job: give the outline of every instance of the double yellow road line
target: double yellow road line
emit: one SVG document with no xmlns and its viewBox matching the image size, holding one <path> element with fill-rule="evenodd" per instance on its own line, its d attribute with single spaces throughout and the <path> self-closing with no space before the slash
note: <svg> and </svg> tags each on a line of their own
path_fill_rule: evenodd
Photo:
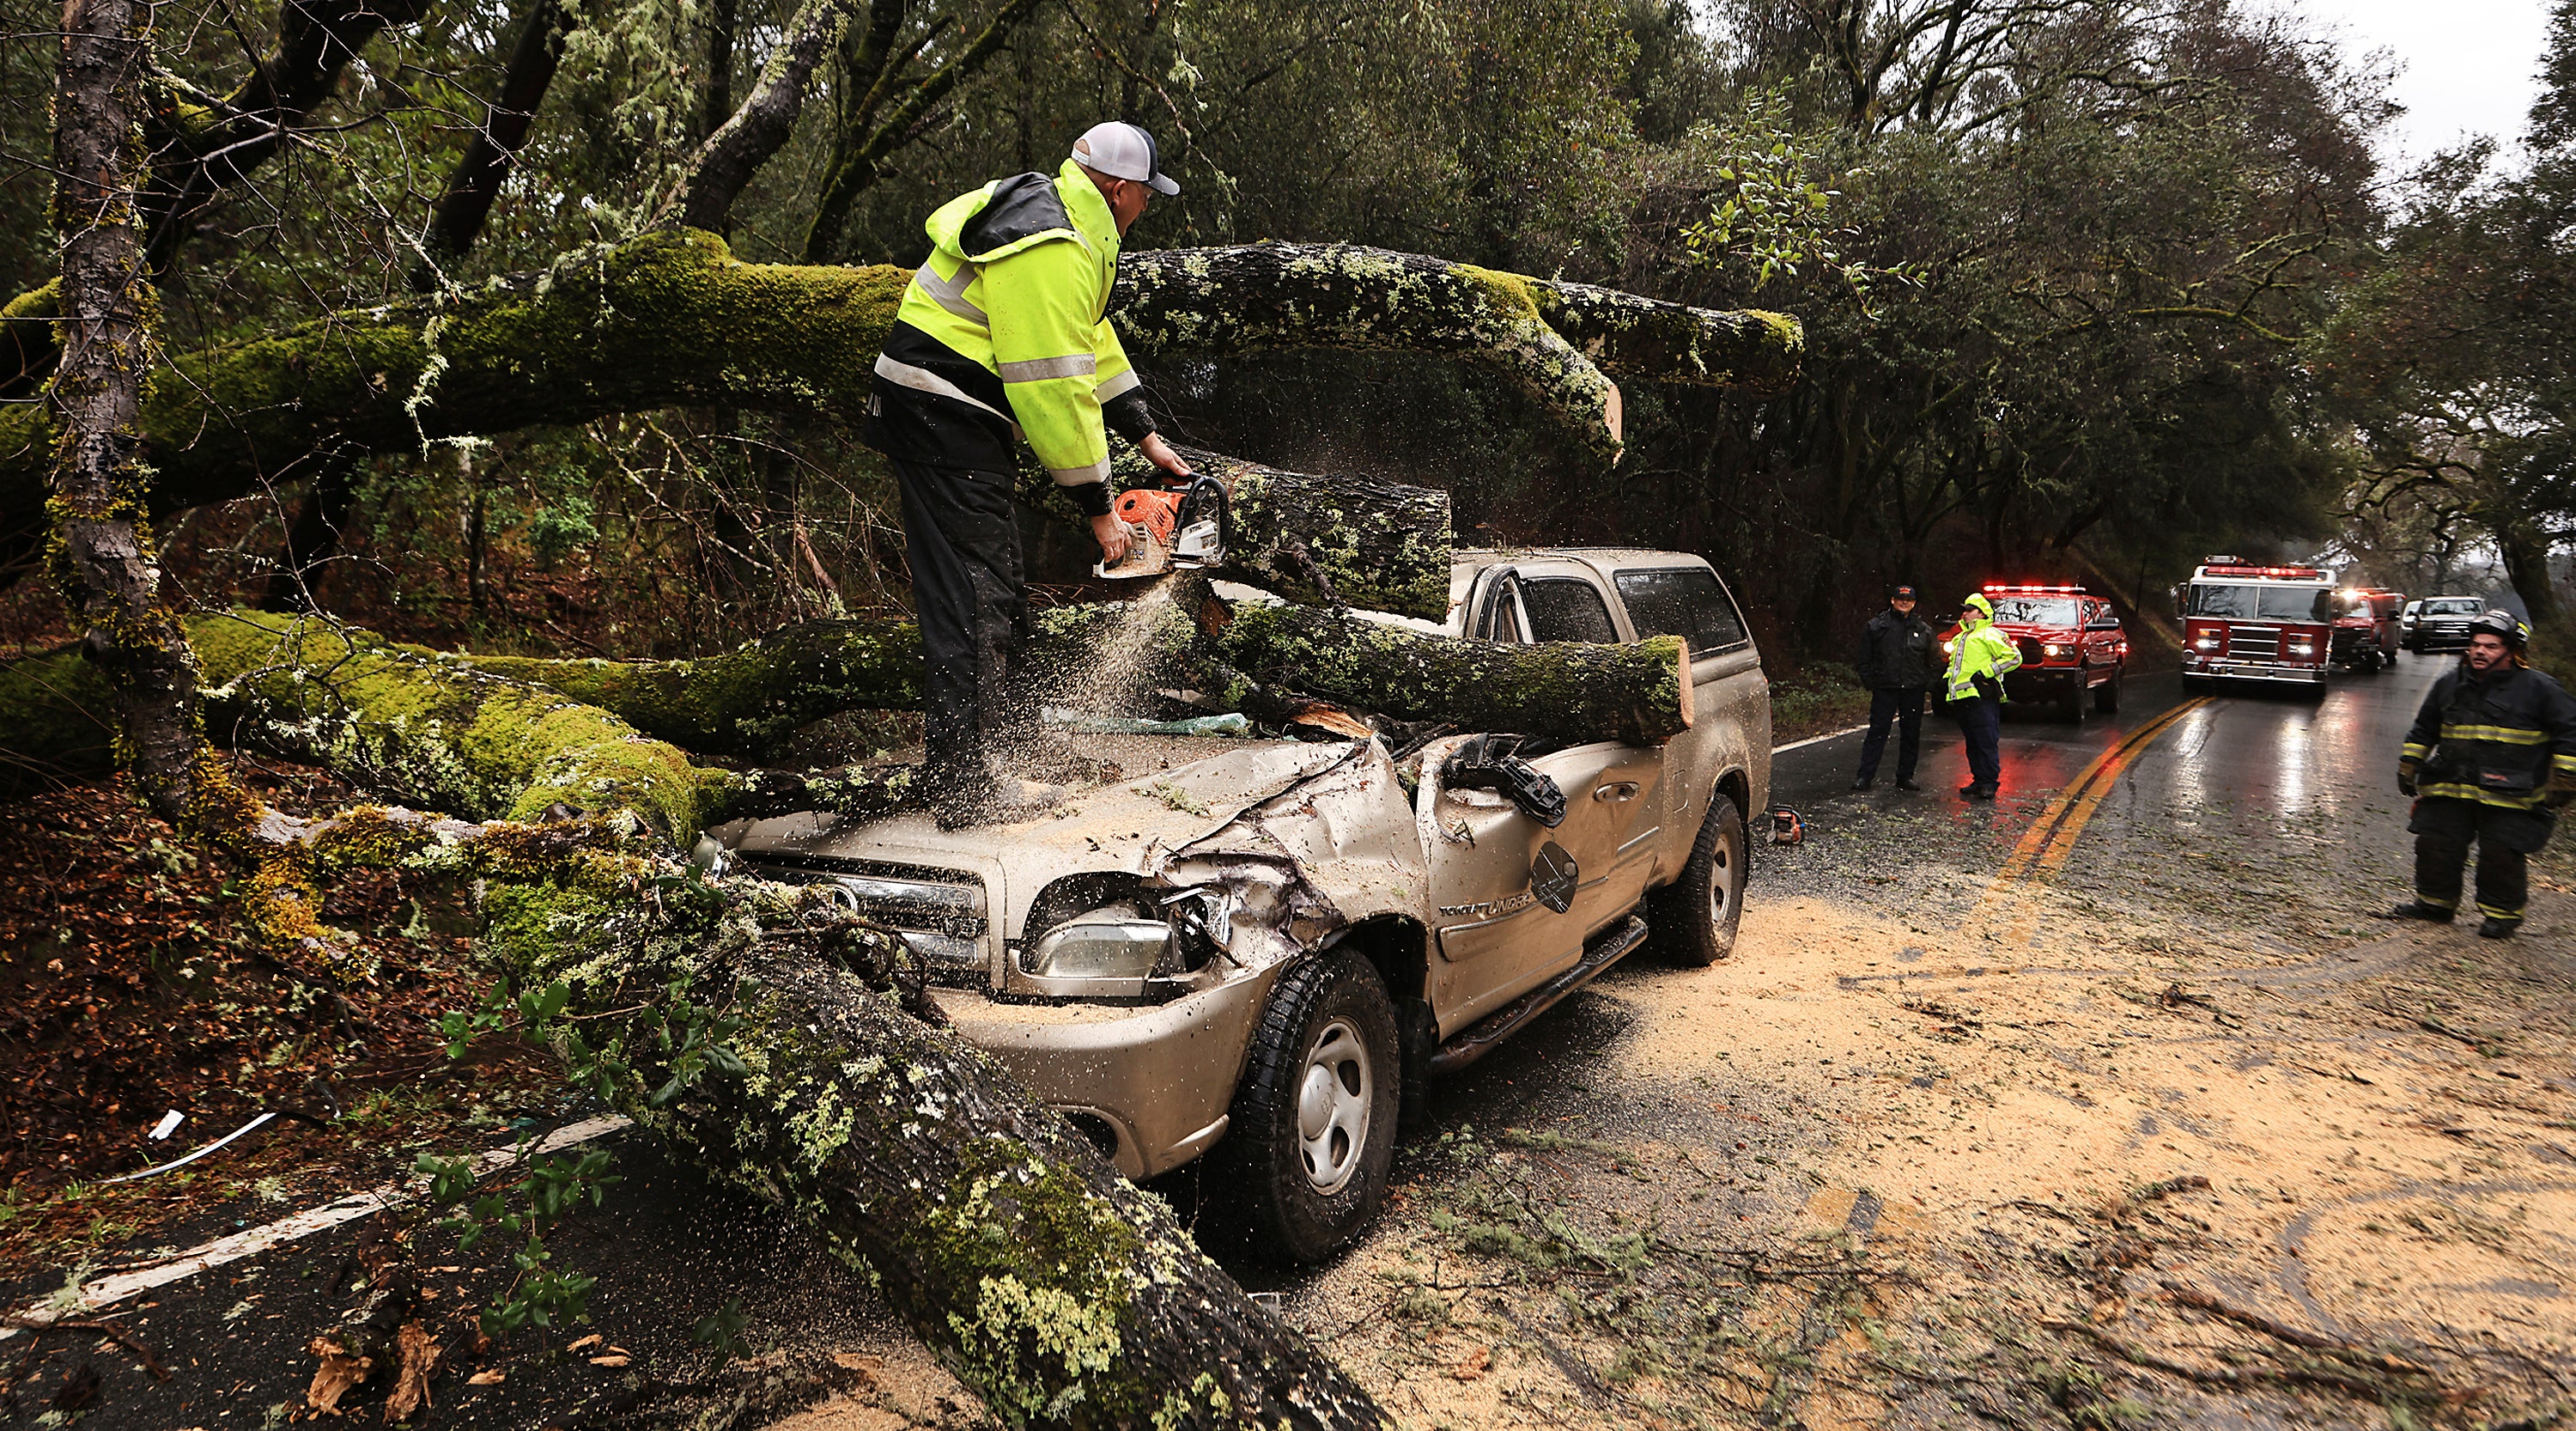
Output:
<svg viewBox="0 0 2576 1431">
<path fill-rule="evenodd" d="M 2016 948 L 2026 946 L 2034 929 L 2046 889 L 2070 858 L 2086 824 L 2129 766 L 2168 729 L 2212 700 L 2205 696 L 2185 700 L 2132 731 L 2096 758 L 2043 810 L 2003 864 L 1970 918 L 1981 925 L 2011 910 L 2009 942 Z"/>
</svg>

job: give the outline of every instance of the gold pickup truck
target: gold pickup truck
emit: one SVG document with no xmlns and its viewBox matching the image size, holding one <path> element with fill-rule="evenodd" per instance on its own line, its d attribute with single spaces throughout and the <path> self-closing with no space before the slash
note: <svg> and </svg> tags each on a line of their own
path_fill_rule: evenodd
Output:
<svg viewBox="0 0 2576 1431">
<path fill-rule="evenodd" d="M 810 815 L 765 820 L 728 832 L 737 857 L 770 878 L 830 884 L 835 896 L 902 934 L 933 971 L 936 997 L 963 1037 L 1009 1067 L 1131 1177 L 1150 1177 L 1204 1156 L 1224 1163 L 1223 1200 L 1272 1256 L 1319 1261 L 1350 1240 L 1383 1201 L 1399 1118 L 1429 1077 L 1465 1066 L 1641 944 L 1693 966 L 1723 958 L 1733 944 L 1747 872 L 1747 812 L 1766 809 L 1770 759 L 1768 682 L 1738 607 L 1704 560 L 1681 554 L 1620 548 L 1462 552 L 1454 568 L 1446 634 L 1509 642 L 1620 642 L 1678 634 L 1690 651 L 1693 724 L 1664 746 L 1518 744 L 1459 733 L 1393 752 L 1383 742 L 1102 735 L 1077 737 L 1126 778 L 1078 789 L 1065 805 L 1027 822 L 942 832 L 926 812 L 860 822 Z"/>
</svg>

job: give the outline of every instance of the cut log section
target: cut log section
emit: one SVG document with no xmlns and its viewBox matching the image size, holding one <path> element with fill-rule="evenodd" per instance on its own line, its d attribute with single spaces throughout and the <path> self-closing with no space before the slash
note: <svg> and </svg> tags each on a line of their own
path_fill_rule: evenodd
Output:
<svg viewBox="0 0 2576 1431">
<path fill-rule="evenodd" d="M 1668 635 L 1628 645 L 1561 643 L 1514 645 L 1432 635 L 1335 611 L 1297 606 L 1245 605 L 1212 634 L 1212 647 L 1225 663 L 1262 684 L 1285 687 L 1410 721 L 1440 721 L 1462 731 L 1516 732 L 1575 742 L 1616 740 L 1656 746 L 1689 728 L 1693 719 L 1686 644 Z"/>
</svg>

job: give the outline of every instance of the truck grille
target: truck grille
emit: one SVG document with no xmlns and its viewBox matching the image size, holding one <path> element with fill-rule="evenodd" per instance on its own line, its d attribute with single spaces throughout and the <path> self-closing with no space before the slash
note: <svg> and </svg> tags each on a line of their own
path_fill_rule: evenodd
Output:
<svg viewBox="0 0 2576 1431">
<path fill-rule="evenodd" d="M 987 930 L 987 899 L 982 881 L 974 873 L 815 857 L 790 860 L 772 856 L 752 862 L 754 872 L 782 883 L 822 885 L 836 903 L 895 932 L 927 964 L 934 980 L 944 983 L 982 983 L 989 971 L 982 940 Z"/>
<path fill-rule="evenodd" d="M 2227 655 L 2233 659 L 2277 660 L 2280 655 L 2280 627 L 2231 623 L 2228 629 Z"/>
</svg>

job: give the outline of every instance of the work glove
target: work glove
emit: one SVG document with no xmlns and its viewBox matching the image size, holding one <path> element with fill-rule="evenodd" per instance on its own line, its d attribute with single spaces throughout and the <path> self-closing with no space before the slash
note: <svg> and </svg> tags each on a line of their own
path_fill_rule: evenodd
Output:
<svg viewBox="0 0 2576 1431">
<path fill-rule="evenodd" d="M 2401 760 L 2398 769 L 2398 786 L 2402 794 L 2411 798 L 2417 794 L 2417 776 L 2420 762 L 2413 760 Z"/>
<path fill-rule="evenodd" d="M 1998 679 L 1986 676 L 1972 677 L 1973 684 L 1979 695 L 1986 699 L 2001 700 L 2003 692 L 2002 684 Z"/>
</svg>

